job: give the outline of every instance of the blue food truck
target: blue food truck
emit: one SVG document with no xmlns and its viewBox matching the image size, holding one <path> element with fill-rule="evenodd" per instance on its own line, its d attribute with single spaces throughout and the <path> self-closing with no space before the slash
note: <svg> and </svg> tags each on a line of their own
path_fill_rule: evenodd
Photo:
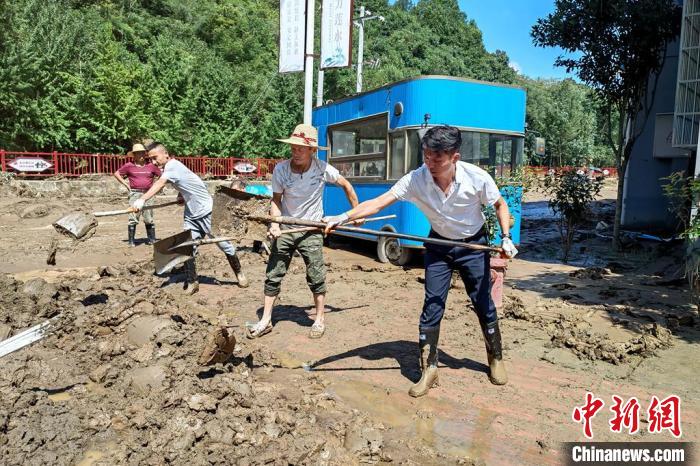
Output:
<svg viewBox="0 0 700 466">
<path fill-rule="evenodd" d="M 526 94 L 524 89 L 514 86 L 443 76 L 421 76 L 394 83 L 320 106 L 313 110 L 313 125 L 319 129 L 319 145 L 330 147 L 329 151 L 319 151 L 319 158 L 332 164 L 352 183 L 361 202 L 386 192 L 400 177 L 423 165 L 419 133 L 423 128 L 444 124 L 459 127 L 462 133 L 461 160 L 477 165 L 487 170 L 498 179 L 508 177 L 523 164 Z M 386 208 L 377 215 L 396 214 L 396 219 L 367 224 L 368 228 L 425 236 L 429 233 L 429 221 L 415 205 L 402 200 Z M 408 262 L 412 253 L 423 244 L 413 241 L 353 235 L 361 238 L 377 241 L 377 255 L 380 261 L 402 265 Z M 520 221 L 522 186 L 500 185 L 501 191 L 509 205 L 514 221 L 511 230 L 515 244 L 520 243 Z M 329 184 L 324 194 L 324 210 L 326 215 L 340 214 L 350 208 L 342 190 Z"/>
</svg>

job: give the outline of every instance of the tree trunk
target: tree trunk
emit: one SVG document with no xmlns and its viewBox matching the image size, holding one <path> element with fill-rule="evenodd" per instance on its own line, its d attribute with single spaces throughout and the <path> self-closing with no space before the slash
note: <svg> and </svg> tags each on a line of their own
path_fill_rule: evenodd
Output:
<svg viewBox="0 0 700 466">
<path fill-rule="evenodd" d="M 632 143 L 628 143 L 623 149 L 622 162 L 617 164 L 618 172 L 618 180 L 614 227 L 613 230 L 613 250 L 618 252 L 622 250 L 621 235 L 621 221 L 626 170 L 628 166 L 630 158 L 630 154 L 632 149 Z"/>
</svg>

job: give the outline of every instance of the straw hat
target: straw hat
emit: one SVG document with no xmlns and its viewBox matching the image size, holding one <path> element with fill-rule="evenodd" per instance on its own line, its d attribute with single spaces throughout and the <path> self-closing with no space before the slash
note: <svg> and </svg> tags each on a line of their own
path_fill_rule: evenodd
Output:
<svg viewBox="0 0 700 466">
<path fill-rule="evenodd" d="M 141 144 L 134 144 L 131 151 L 132 153 L 141 152 L 146 152 L 146 151 L 145 147 Z"/>
<path fill-rule="evenodd" d="M 290 137 L 286 139 L 277 139 L 278 141 L 289 144 L 310 147 L 316 148 L 322 150 L 327 150 L 329 147 L 319 146 L 318 143 L 318 133 L 316 128 L 310 125 L 302 124 L 298 124 L 295 128 Z"/>
</svg>

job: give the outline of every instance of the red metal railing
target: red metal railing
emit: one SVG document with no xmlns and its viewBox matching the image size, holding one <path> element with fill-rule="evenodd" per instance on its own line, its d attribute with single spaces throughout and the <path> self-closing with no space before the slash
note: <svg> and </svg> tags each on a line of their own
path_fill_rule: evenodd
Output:
<svg viewBox="0 0 700 466">
<path fill-rule="evenodd" d="M 3 172 L 15 173 L 27 177 L 49 177 L 53 176 L 76 177 L 87 175 L 111 174 L 118 170 L 124 163 L 132 160 L 127 155 L 103 154 L 85 154 L 53 152 L 25 152 L 7 151 L 0 149 L 0 167 Z M 191 170 L 201 176 L 217 178 L 223 178 L 234 174 L 238 176 L 249 178 L 266 178 L 272 171 L 280 159 L 224 157 L 220 158 L 206 157 L 175 157 Z M 41 159 L 53 165 L 42 172 L 20 172 L 11 166 L 12 162 L 19 159 Z M 240 171 L 235 168 L 246 164 L 248 169 Z"/>
</svg>

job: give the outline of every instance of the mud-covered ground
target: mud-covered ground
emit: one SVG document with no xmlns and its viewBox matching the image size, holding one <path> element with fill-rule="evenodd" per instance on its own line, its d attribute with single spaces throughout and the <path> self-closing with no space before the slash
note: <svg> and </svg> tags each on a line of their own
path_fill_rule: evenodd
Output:
<svg viewBox="0 0 700 466">
<path fill-rule="evenodd" d="M 583 440 L 582 426 L 573 422 L 570 414 L 589 390 L 607 403 L 593 422 L 595 440 L 671 441 L 671 433 L 647 433 L 649 397 L 681 396 L 683 441 L 698 440 L 698 388 L 700 324 L 685 283 L 680 277 L 680 245 L 631 240 L 622 254 L 611 254 L 601 221 L 612 224 L 614 186 L 608 185 L 590 223 L 579 233 L 569 266 L 558 261 L 558 236 L 542 199 L 531 193 L 527 196 L 521 253 L 508 267 L 501 321 L 509 384 L 499 388 L 488 383 L 485 353 L 479 327 L 461 283 L 454 281 L 441 334 L 440 385 L 420 400 L 407 396 L 407 388 L 418 378 L 417 321 L 422 301 L 422 271 L 419 260 L 404 268 L 377 263 L 371 243 L 338 241 L 326 250 L 329 290 L 326 335 L 318 341 L 307 338 L 314 313 L 301 259 L 295 258 L 273 317 L 274 332 L 258 340 L 245 340 L 243 329 L 246 321 L 255 321 L 261 310 L 265 257 L 252 252 L 248 239 L 242 244 L 242 259 L 252 286 L 241 290 L 216 246 L 202 246 L 198 263 L 202 284 L 199 294 L 185 297 L 179 270 L 165 277 L 154 276 L 149 245 L 127 248 L 125 218 L 101 218 L 95 234 L 79 244 L 60 237 L 55 266 L 45 265 L 53 234 L 51 222 L 74 209 L 109 210 L 123 207 L 123 199 L 43 198 L 4 187 L 0 207 L 0 255 L 0 340 L 53 317 L 54 327 L 42 341 L 2 358 L 0 366 L 0 454 L 3 464 L 210 464 L 342 464 L 367 463 L 426 464 L 557 464 L 562 461 L 561 442 Z M 642 430 L 634 435 L 609 431 L 611 395 L 640 399 Z M 232 356 L 222 363 L 203 367 L 197 362 L 209 333 L 225 327 L 239 339 Z M 177 233 L 182 225 L 179 206 L 156 212 L 158 237 Z"/>
</svg>

